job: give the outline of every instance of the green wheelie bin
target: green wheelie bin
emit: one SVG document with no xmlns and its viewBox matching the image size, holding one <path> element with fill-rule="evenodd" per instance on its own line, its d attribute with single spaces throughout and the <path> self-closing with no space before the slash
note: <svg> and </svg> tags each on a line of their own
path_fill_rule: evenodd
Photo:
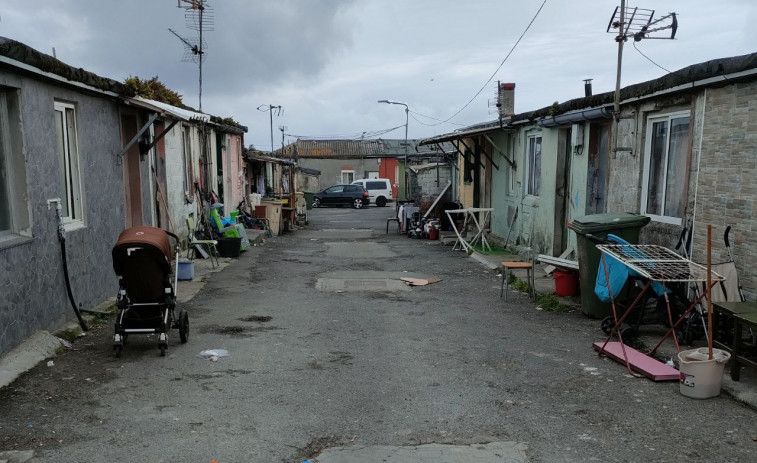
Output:
<svg viewBox="0 0 757 463">
<path fill-rule="evenodd" d="M 582 312 L 590 318 L 602 318 L 612 315 L 612 307 L 610 303 L 599 300 L 594 293 L 594 288 L 601 259 L 601 254 L 594 243 L 587 238 L 589 234 L 599 238 L 606 238 L 608 234 L 613 234 L 633 244 L 638 244 L 640 229 L 650 222 L 650 217 L 632 213 L 606 213 L 589 215 L 577 218 L 568 223 L 568 227 L 577 233 L 577 255 L 578 259 Z"/>
</svg>

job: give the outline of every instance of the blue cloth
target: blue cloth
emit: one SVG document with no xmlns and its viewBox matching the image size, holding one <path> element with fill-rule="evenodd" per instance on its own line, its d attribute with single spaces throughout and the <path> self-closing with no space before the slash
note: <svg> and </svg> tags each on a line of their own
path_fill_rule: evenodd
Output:
<svg viewBox="0 0 757 463">
<path fill-rule="evenodd" d="M 640 277 L 640 275 L 615 258 L 603 253 L 605 262 L 607 269 L 607 277 L 606 277 L 601 257 L 595 283 L 594 292 L 598 299 L 604 302 L 609 302 L 618 296 L 629 277 Z M 608 234 L 607 239 L 612 244 L 629 245 L 630 243 L 619 237 L 612 234 Z M 663 286 L 658 282 L 653 282 L 651 286 L 653 290 L 658 296 L 663 294 Z M 608 288 L 608 278 L 610 287 L 612 290 L 612 299 Z M 639 251 L 641 256 L 643 254 Z"/>
</svg>

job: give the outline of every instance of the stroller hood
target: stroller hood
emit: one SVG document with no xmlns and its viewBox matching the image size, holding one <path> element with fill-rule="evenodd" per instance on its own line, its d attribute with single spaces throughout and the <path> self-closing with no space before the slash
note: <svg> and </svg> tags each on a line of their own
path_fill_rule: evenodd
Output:
<svg viewBox="0 0 757 463">
<path fill-rule="evenodd" d="M 170 274 L 170 263 L 172 259 L 171 247 L 168 234 L 163 229 L 147 226 L 139 226 L 126 229 L 120 235 L 112 251 L 114 269 L 118 275 L 120 274 L 128 254 L 128 249 L 137 246 L 148 249 L 155 259 L 161 261 L 166 272 Z"/>
</svg>

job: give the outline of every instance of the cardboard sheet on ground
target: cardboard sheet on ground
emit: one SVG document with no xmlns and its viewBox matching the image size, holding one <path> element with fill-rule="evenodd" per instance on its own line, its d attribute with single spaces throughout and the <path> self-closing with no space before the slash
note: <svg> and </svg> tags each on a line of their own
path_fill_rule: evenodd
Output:
<svg viewBox="0 0 757 463">
<path fill-rule="evenodd" d="M 437 278 L 424 278 L 426 279 L 416 278 L 404 277 L 399 279 L 409 286 L 423 286 L 441 281 L 441 279 Z"/>
</svg>

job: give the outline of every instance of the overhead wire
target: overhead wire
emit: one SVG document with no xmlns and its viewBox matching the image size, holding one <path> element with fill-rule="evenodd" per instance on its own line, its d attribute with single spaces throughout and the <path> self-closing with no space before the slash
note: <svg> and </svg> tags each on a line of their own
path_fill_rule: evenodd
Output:
<svg viewBox="0 0 757 463">
<path fill-rule="evenodd" d="M 639 49 L 637 48 L 636 43 L 634 40 L 633 45 L 634 49 L 638 52 L 645 58 L 653 64 L 663 70 L 669 73 L 673 72 L 669 70 L 660 65 L 654 61 L 645 54 Z"/>
<path fill-rule="evenodd" d="M 284 134 L 287 136 L 299 139 L 308 140 L 343 140 L 368 139 L 377 137 L 404 127 L 405 125 L 403 124 L 395 127 L 373 131 L 369 131 L 353 134 L 326 135 L 316 136 L 303 135 L 286 133 Z"/>
<path fill-rule="evenodd" d="M 513 45 L 505 57 L 490 77 L 468 102 L 464 105 L 456 112 L 453 115 L 437 124 L 425 124 L 423 125 L 432 126 L 440 125 L 443 123 L 449 123 L 449 121 L 455 117 L 468 107 L 482 92 L 493 79 L 514 51 L 523 38 L 537 18 L 548 0 L 544 0 L 539 8 L 516 42 Z M 424 117 L 429 117 L 421 114 L 417 114 Z"/>
<path fill-rule="evenodd" d="M 429 124 L 422 121 L 417 118 L 416 115 L 422 117 L 441 122 L 441 123 L 445 123 L 443 120 L 429 116 L 409 110 L 409 113 L 413 119 L 417 122 L 422 125 L 429 126 L 435 126 L 440 124 Z M 454 125 L 464 126 L 467 124 L 462 124 L 453 122 L 445 122 Z"/>
</svg>

